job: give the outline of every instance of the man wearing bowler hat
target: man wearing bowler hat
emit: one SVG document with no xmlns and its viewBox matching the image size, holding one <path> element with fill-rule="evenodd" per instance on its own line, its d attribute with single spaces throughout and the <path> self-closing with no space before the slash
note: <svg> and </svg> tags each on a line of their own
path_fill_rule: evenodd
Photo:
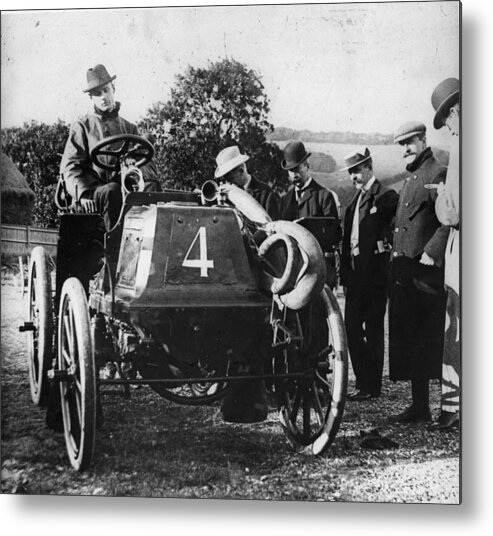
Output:
<svg viewBox="0 0 493 536">
<path fill-rule="evenodd" d="M 216 163 L 215 178 L 229 182 L 243 189 L 253 197 L 266 211 L 273 220 L 278 220 L 280 215 L 279 208 L 279 199 L 276 193 L 267 185 L 249 174 L 246 166 L 249 156 L 241 154 L 238 146 L 231 146 L 224 149 L 216 156 Z"/>
<path fill-rule="evenodd" d="M 362 401 L 381 396 L 381 392 L 384 357 L 384 322 L 387 300 L 387 289 L 388 273 L 392 240 L 392 225 L 398 202 L 398 195 L 394 190 L 386 188 L 375 178 L 371 154 L 367 147 L 361 147 L 345 157 L 346 167 L 342 170 L 347 170 L 357 191 L 345 212 L 341 260 L 341 283 L 346 289 L 345 322 L 352 365 L 356 380 L 356 390 L 348 395 L 348 399 Z"/>
<path fill-rule="evenodd" d="M 396 215 L 389 294 L 390 301 L 389 316 L 389 365 L 390 379 L 394 381 L 411 380 L 412 403 L 405 411 L 393 417 L 395 421 L 405 423 L 431 420 L 429 406 L 429 379 L 441 378 L 441 361 L 443 349 L 443 337 L 445 306 L 443 257 L 448 231 L 438 220 L 435 213 L 436 185 L 445 181 L 446 168 L 435 159 L 431 148 L 426 145 L 426 125 L 416 121 L 411 121 L 400 126 L 395 134 L 395 142 L 401 146 L 407 174 L 403 183 Z"/>
<path fill-rule="evenodd" d="M 99 211 L 103 216 L 107 230 L 111 229 L 118 220 L 123 202 L 120 183 L 112 182 L 112 172 L 99 168 L 92 163 L 90 157 L 91 150 L 103 139 L 118 134 L 139 134 L 137 127 L 119 115 L 120 103 L 115 101 L 115 88 L 114 81 L 117 76 L 110 76 L 105 66 L 99 64 L 87 70 L 87 87 L 82 91 L 88 94 L 94 105 L 94 110 L 72 124 L 61 161 L 60 172 L 64 178 L 67 192 L 75 202 L 79 202 L 86 211 L 90 212 Z M 150 185 L 145 186 L 152 191 L 155 181 L 150 181 Z"/>
<path fill-rule="evenodd" d="M 326 266 L 327 270 L 326 281 L 331 288 L 335 287 L 337 277 L 335 264 L 334 249 L 338 244 L 341 234 L 338 204 L 338 200 L 334 192 L 322 187 L 311 177 L 309 157 L 311 153 L 307 152 L 304 145 L 301 141 L 292 141 L 287 144 L 284 150 L 284 158 L 281 163 L 282 168 L 288 171 L 289 179 L 293 186 L 288 191 L 282 200 L 281 219 L 291 221 L 312 217 L 331 217 L 335 219 L 336 225 L 336 243 L 320 244 L 326 258 Z"/>
<path fill-rule="evenodd" d="M 442 367 L 442 379 L 441 412 L 434 426 L 441 430 L 446 430 L 458 426 L 460 421 L 460 316 L 461 312 L 460 293 L 460 137 L 460 82 L 455 78 L 448 78 L 440 83 L 435 89 L 431 97 L 432 105 L 435 110 L 434 126 L 437 130 L 446 126 L 451 134 L 451 142 L 446 184 L 440 184 L 437 190 L 437 197 L 435 206 L 437 217 L 441 223 L 450 227 L 445 256 L 445 283 L 447 295 L 444 347 Z"/>
</svg>

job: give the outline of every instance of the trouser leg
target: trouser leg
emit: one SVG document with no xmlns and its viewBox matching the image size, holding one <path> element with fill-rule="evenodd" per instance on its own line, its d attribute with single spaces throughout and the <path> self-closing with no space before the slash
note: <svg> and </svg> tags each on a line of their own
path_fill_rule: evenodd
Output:
<svg viewBox="0 0 493 536">
<path fill-rule="evenodd" d="M 365 310 L 364 319 L 366 346 L 363 362 L 363 381 L 362 388 L 364 391 L 376 396 L 380 395 L 382 383 L 382 379 L 384 356 L 384 321 L 387 298 L 385 286 L 374 286 L 369 294 Z"/>
<path fill-rule="evenodd" d="M 121 190 L 121 186 L 118 184 L 113 182 L 97 187 L 94 193 L 94 199 L 97 209 L 103 216 L 106 228 L 106 230 L 111 230 L 118 221 L 123 204 L 123 200 Z"/>
<path fill-rule="evenodd" d="M 363 327 L 363 322 L 362 305 L 359 293 L 356 287 L 352 285 L 347 287 L 345 309 L 345 325 L 351 362 L 356 381 L 355 389 L 362 389 L 364 380 L 363 362 L 365 351 L 365 337 Z"/>
<path fill-rule="evenodd" d="M 429 379 L 414 379 L 411 381 L 412 399 L 412 404 L 415 408 L 420 410 L 425 411 L 429 409 Z"/>
</svg>

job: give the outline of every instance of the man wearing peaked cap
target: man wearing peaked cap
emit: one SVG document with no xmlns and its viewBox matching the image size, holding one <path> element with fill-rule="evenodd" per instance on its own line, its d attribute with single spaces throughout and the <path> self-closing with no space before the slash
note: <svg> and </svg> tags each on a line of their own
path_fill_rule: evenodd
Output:
<svg viewBox="0 0 493 536">
<path fill-rule="evenodd" d="M 460 290 L 460 150 L 459 146 L 460 124 L 460 82 L 455 78 L 448 78 L 440 83 L 434 90 L 431 100 L 436 113 L 434 123 L 436 129 L 447 127 L 451 136 L 450 153 L 446 184 L 439 185 L 435 207 L 437 216 L 441 223 L 450 227 L 445 257 L 445 283 L 447 294 L 446 315 L 442 369 L 442 383 L 441 412 L 435 425 L 441 430 L 446 430 L 460 425 L 460 378 L 461 370 L 460 339 L 460 317 L 461 313 Z"/>
<path fill-rule="evenodd" d="M 72 124 L 61 161 L 60 172 L 64 179 L 67 191 L 74 202 L 80 202 L 84 209 L 90 212 L 100 212 L 103 216 L 106 229 L 110 229 L 117 223 L 123 202 L 120 184 L 111 171 L 104 170 L 94 165 L 90 158 L 91 151 L 102 139 L 119 134 L 139 134 L 137 126 L 119 116 L 120 103 L 115 101 L 115 75 L 111 76 L 104 65 L 99 64 L 87 70 L 86 78 L 87 84 L 83 91 L 88 94 L 94 105 L 93 111 L 82 117 Z M 147 190 L 155 190 L 158 183 L 154 180 L 147 180 L 147 172 L 143 172 Z"/>
<path fill-rule="evenodd" d="M 330 217 L 335 219 L 336 233 L 340 239 L 341 233 L 339 211 L 339 200 L 334 192 L 319 185 L 311 176 L 309 158 L 312 154 L 306 151 L 304 144 L 300 141 L 292 141 L 287 144 L 284 150 L 284 158 L 281 163 L 281 167 L 288 171 L 289 179 L 292 185 L 286 195 L 282 198 L 281 219 L 290 221 L 294 221 L 302 218 L 319 217 Z M 335 285 L 337 278 L 334 257 L 334 248 L 339 244 L 321 243 L 322 249 L 326 255 L 327 283 L 332 289 Z"/>
<path fill-rule="evenodd" d="M 443 259 L 448 230 L 440 224 L 435 213 L 436 185 L 445 180 L 446 169 L 435 158 L 431 148 L 426 145 L 426 126 L 417 120 L 403 123 L 397 130 L 394 139 L 401 146 L 407 174 L 401 192 L 396 215 L 389 294 L 390 301 L 389 314 L 389 371 L 391 381 L 411 380 L 412 403 L 404 412 L 394 417 L 397 422 L 412 422 L 427 421 L 431 419 L 429 407 L 429 380 L 441 377 L 441 357 L 443 349 L 443 332 L 445 307 Z"/>
<path fill-rule="evenodd" d="M 346 166 L 357 192 L 345 211 L 341 261 L 341 282 L 346 291 L 345 314 L 345 322 L 351 361 L 356 380 L 356 390 L 348 395 L 349 400 L 363 401 L 380 396 L 381 392 L 384 357 L 384 320 L 387 302 L 387 284 L 392 238 L 392 224 L 398 201 L 398 195 L 394 190 L 386 188 L 375 178 L 371 154 L 367 146 L 354 151 L 345 157 Z"/>
<path fill-rule="evenodd" d="M 257 179 L 249 174 L 246 166 L 249 156 L 241 154 L 238 146 L 231 146 L 220 151 L 216 158 L 216 163 L 215 178 L 217 178 L 234 184 L 243 189 L 259 202 L 273 220 L 278 220 L 280 215 L 280 201 L 277 195 L 268 185 Z"/>
</svg>

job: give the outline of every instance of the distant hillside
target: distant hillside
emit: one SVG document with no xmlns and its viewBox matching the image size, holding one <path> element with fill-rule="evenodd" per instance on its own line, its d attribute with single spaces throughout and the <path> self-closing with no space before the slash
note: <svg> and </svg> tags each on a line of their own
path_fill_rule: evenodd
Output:
<svg viewBox="0 0 493 536">
<path fill-rule="evenodd" d="M 312 164 L 312 170 L 313 178 L 324 187 L 336 191 L 344 209 L 355 194 L 354 187 L 347 171 L 340 171 L 345 166 L 344 157 L 362 144 L 323 143 L 307 141 L 305 145 L 308 151 L 312 152 L 312 159 L 324 161 L 324 166 Z M 394 144 L 383 145 L 365 143 L 372 155 L 375 175 L 382 183 L 399 192 L 405 178 L 408 174 L 405 170 L 405 162 L 402 156 L 402 148 Z M 448 166 L 448 151 L 440 147 L 433 147 L 433 152 L 442 165 Z M 323 159 L 324 154 L 330 157 L 330 172 L 325 171 L 327 163 Z M 282 150 L 286 144 L 286 141 L 275 142 Z"/>
<path fill-rule="evenodd" d="M 284 127 L 276 127 L 273 132 L 267 135 L 267 139 L 275 142 L 293 140 L 299 140 L 310 143 L 333 143 L 363 145 L 384 145 L 393 144 L 393 134 L 369 133 L 341 132 L 313 132 L 309 130 L 297 130 Z"/>
</svg>

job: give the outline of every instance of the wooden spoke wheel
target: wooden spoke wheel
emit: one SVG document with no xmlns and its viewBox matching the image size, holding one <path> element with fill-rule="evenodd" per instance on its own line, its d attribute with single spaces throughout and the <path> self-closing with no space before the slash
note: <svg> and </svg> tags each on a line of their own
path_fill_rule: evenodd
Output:
<svg viewBox="0 0 493 536">
<path fill-rule="evenodd" d="M 60 390 L 64 432 L 67 451 L 72 465 L 78 472 L 87 469 L 92 460 L 94 449 L 96 421 L 96 387 L 94 354 L 90 331 L 90 325 L 86 295 L 83 286 L 77 278 L 69 278 L 64 283 L 61 293 L 58 326 L 58 372 L 60 376 Z"/>
<path fill-rule="evenodd" d="M 345 330 L 342 315 L 336 299 L 328 287 L 325 287 L 313 308 L 296 313 L 291 311 L 287 312 L 286 325 L 292 334 L 299 338 L 300 342 L 291 344 L 275 358 L 274 366 L 277 373 L 286 372 L 305 372 L 304 377 L 285 379 L 279 378 L 275 380 L 274 386 L 280 411 L 280 420 L 289 443 L 299 453 L 311 455 L 323 454 L 335 438 L 341 422 L 347 393 L 348 371 L 348 354 Z M 277 329 L 275 343 L 286 342 L 286 333 Z"/>
<path fill-rule="evenodd" d="M 43 247 L 38 246 L 33 249 L 30 259 L 28 282 L 28 295 L 27 322 L 31 327 L 26 331 L 29 374 L 31 397 L 35 405 L 46 406 L 49 388 L 47 377 L 47 371 L 51 366 L 53 335 L 53 321 L 50 268 L 47 254 Z"/>
</svg>

